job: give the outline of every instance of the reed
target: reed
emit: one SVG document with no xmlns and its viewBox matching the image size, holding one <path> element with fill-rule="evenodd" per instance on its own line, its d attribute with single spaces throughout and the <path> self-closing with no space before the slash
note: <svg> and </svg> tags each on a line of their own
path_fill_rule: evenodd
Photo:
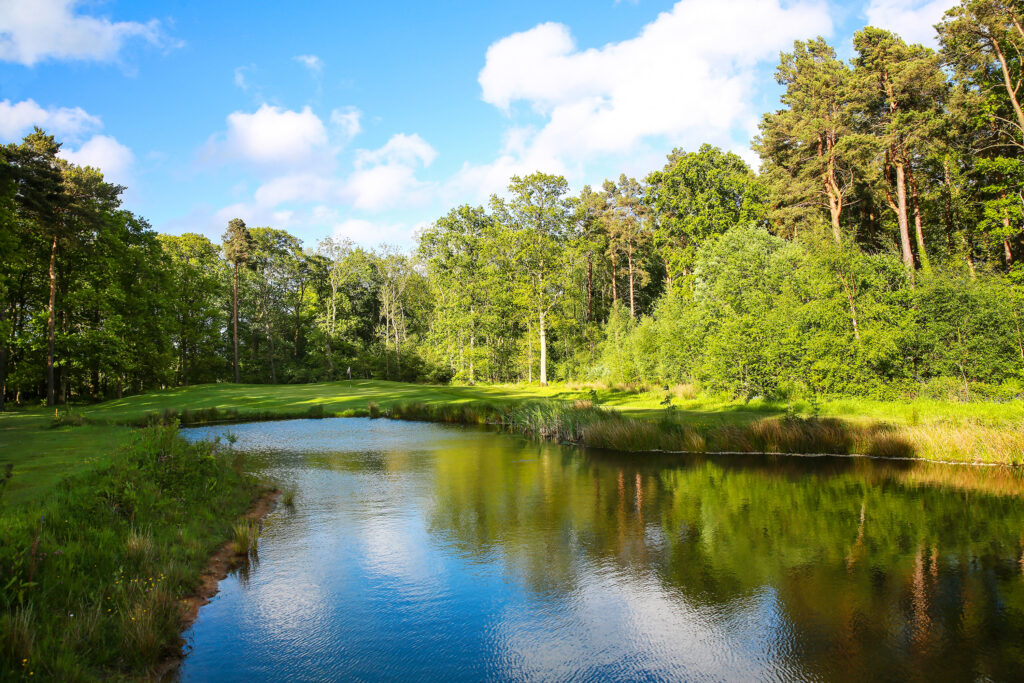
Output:
<svg viewBox="0 0 1024 683">
<path fill-rule="evenodd" d="M 702 453 L 743 453 L 869 455 L 877 457 L 922 458 L 942 461 L 1024 463 L 1024 422 L 1016 429 L 977 423 L 947 423 L 937 422 L 899 425 L 878 421 L 853 421 L 830 417 L 788 415 L 762 418 L 735 425 L 702 424 L 670 405 L 660 419 L 628 418 L 617 411 L 601 407 L 588 399 L 577 399 L 570 402 L 547 400 L 499 406 L 484 402 L 450 404 L 409 402 L 394 405 L 380 414 L 396 419 L 467 424 L 489 424 L 535 439 L 630 452 L 667 451 Z M 684 394 L 689 390 L 677 387 L 668 396 Z"/>
<path fill-rule="evenodd" d="M 243 520 L 232 527 L 233 536 L 232 541 L 232 549 L 236 555 L 245 555 L 258 550 L 258 537 L 260 529 L 259 523 L 253 520 Z"/>
</svg>

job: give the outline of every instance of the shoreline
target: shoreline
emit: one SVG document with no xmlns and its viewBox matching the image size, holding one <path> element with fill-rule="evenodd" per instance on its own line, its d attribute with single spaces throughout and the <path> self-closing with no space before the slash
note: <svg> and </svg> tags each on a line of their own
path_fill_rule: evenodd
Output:
<svg viewBox="0 0 1024 683">
<path fill-rule="evenodd" d="M 184 634 L 197 619 L 202 606 L 208 604 L 219 591 L 219 583 L 229 575 L 230 571 L 239 566 L 242 562 L 232 548 L 232 542 L 226 539 L 209 558 L 201 573 L 199 582 L 192 594 L 184 597 L 182 601 L 185 605 L 180 621 L 180 629 L 178 651 L 173 655 L 169 656 L 157 666 L 151 680 L 159 681 L 170 680 L 170 676 L 179 668 L 187 655 Z M 278 489 L 274 488 L 265 490 L 239 519 L 258 521 L 262 524 L 263 519 L 276 508 L 278 499 L 282 492 Z"/>
</svg>

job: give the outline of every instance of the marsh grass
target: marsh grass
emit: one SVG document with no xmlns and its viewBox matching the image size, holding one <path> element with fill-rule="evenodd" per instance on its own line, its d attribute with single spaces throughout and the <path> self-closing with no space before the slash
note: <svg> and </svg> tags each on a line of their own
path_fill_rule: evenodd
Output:
<svg viewBox="0 0 1024 683">
<path fill-rule="evenodd" d="M 254 552 L 258 551 L 258 538 L 260 530 L 259 522 L 252 520 L 244 520 L 235 524 L 232 528 L 233 535 L 232 540 L 232 549 L 235 554 L 241 556 L 247 556 L 250 552 Z"/>
<path fill-rule="evenodd" d="M 37 503 L 0 508 L 0 670 L 0 680 L 23 677 L 44 680 L 87 680 L 147 677 L 162 658 L 179 650 L 181 598 L 193 591 L 211 553 L 229 536 L 231 524 L 249 505 L 258 489 L 249 478 L 234 471 L 228 447 L 211 443 L 187 444 L 172 427 L 155 427 L 137 432 L 130 444 L 91 471 L 64 481 Z"/>
<path fill-rule="evenodd" d="M 282 504 L 291 509 L 295 507 L 295 502 L 296 492 L 294 488 L 290 488 L 285 490 L 282 494 L 281 499 Z"/>
<path fill-rule="evenodd" d="M 604 408 L 585 398 L 572 401 L 534 401 L 502 406 L 480 401 L 454 404 L 400 403 L 380 413 L 396 419 L 469 424 L 490 424 L 530 438 L 626 452 L 668 451 L 674 452 L 868 455 L 876 457 L 913 458 L 958 462 L 985 462 L 1024 463 L 1024 423 L 1014 427 L 986 425 L 983 421 L 933 422 L 912 424 L 895 424 L 876 420 L 858 421 L 830 417 L 800 416 L 791 410 L 780 416 L 765 417 L 737 424 L 719 424 L 698 421 L 670 403 L 658 419 L 626 417 L 621 411 Z"/>
</svg>

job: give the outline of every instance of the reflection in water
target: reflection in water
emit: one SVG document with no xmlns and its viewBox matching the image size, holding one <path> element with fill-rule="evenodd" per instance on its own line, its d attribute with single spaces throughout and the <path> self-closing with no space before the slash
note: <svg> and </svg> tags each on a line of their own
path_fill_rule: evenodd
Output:
<svg viewBox="0 0 1024 683">
<path fill-rule="evenodd" d="M 279 509 L 267 519 L 258 560 L 245 582 L 232 575 L 186 635 L 193 648 L 180 673 L 184 680 L 488 679 L 777 680 L 1016 678 L 1024 668 L 1024 485 L 1016 471 L 846 459 L 621 456 L 532 443 L 482 430 L 368 419 L 327 419 L 183 430 L 190 438 L 210 438 L 229 429 L 271 478 L 298 491 L 296 510 Z"/>
</svg>

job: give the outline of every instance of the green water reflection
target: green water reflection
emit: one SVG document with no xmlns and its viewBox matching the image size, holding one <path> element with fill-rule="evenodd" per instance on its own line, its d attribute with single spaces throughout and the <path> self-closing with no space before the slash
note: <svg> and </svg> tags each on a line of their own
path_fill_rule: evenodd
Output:
<svg viewBox="0 0 1024 683">
<path fill-rule="evenodd" d="M 694 647 L 664 614 L 678 604 L 720 630 L 721 639 L 700 644 L 712 648 L 745 647 L 751 661 L 784 663 L 769 670 L 774 676 L 821 680 L 1017 679 L 1024 672 L 1024 478 L 1016 470 L 846 459 L 622 456 L 526 442 L 503 435 L 425 425 L 403 425 L 392 437 L 319 450 L 299 443 L 289 452 L 262 435 L 267 472 L 296 483 L 308 503 L 305 518 L 282 515 L 268 521 L 269 539 L 257 572 L 273 572 L 275 532 L 283 538 L 305 534 L 340 507 L 351 510 L 329 524 L 355 524 L 377 513 L 360 507 L 352 492 L 376 487 L 380 509 L 404 505 L 422 520 L 429 552 L 444 557 L 449 576 L 453 567 L 498 566 L 532 606 L 551 603 L 559 610 L 575 610 L 571 597 L 588 591 L 600 600 L 626 584 L 644 605 L 633 614 L 630 628 L 665 631 L 639 646 L 657 649 L 658 661 L 689 661 L 691 668 L 649 667 L 638 678 L 656 679 L 694 670 L 687 653 Z M 736 668 L 709 671 L 709 678 L 735 678 Z M 503 678 L 507 672 L 489 670 L 485 678 Z M 767 635 L 744 639 L 743 629 Z M 451 607 L 455 620 L 466 606 Z"/>
</svg>

